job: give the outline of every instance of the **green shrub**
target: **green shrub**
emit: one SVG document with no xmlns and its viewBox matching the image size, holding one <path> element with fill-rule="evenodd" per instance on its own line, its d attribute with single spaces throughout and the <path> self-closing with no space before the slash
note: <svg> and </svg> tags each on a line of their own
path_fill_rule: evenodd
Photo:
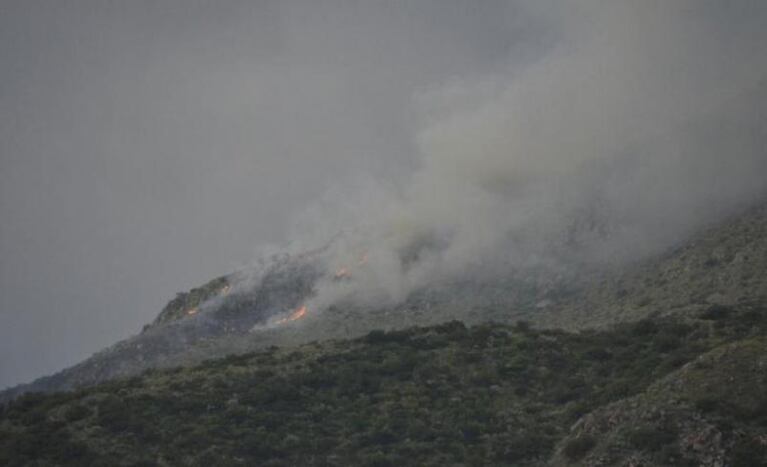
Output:
<svg viewBox="0 0 767 467">
<path fill-rule="evenodd" d="M 529 459 L 544 456 L 550 452 L 553 445 L 553 439 L 533 430 L 525 430 L 524 432 L 516 434 L 508 439 L 497 457 L 497 460 L 512 464 Z"/>
<path fill-rule="evenodd" d="M 399 460 L 394 456 L 385 454 L 381 451 L 376 451 L 366 457 L 363 461 L 363 465 L 370 467 L 390 467 L 398 465 Z"/>
<path fill-rule="evenodd" d="M 584 357 L 588 359 L 593 360 L 600 362 L 604 362 L 612 358 L 612 354 L 603 348 L 595 348 L 587 350 L 584 354 Z"/>
<path fill-rule="evenodd" d="M 711 413 L 717 411 L 720 407 L 720 401 L 715 398 L 705 397 L 695 401 L 695 405 L 697 409 L 704 413 Z"/>
<path fill-rule="evenodd" d="M 654 334 L 658 332 L 660 328 L 653 320 L 648 319 L 644 319 L 637 322 L 633 327 L 633 334 L 636 336 L 649 336 Z"/>
<path fill-rule="evenodd" d="M 574 462 L 579 460 L 586 456 L 597 444 L 595 439 L 590 435 L 584 434 L 568 441 L 565 445 L 563 451 L 564 455 L 569 461 Z"/>
<path fill-rule="evenodd" d="M 722 305 L 713 305 L 708 308 L 702 313 L 701 312 L 700 318 L 706 320 L 721 320 L 728 317 L 733 313 L 733 309 L 729 307 Z"/>
<path fill-rule="evenodd" d="M 79 404 L 75 404 L 67 409 L 63 417 L 69 422 L 74 422 L 85 418 L 89 416 L 92 412 L 89 408 L 83 405 Z"/>
<path fill-rule="evenodd" d="M 732 448 L 730 453 L 731 465 L 734 467 L 762 467 L 767 464 L 767 446 L 751 437 L 742 437 L 737 439 Z"/>
<path fill-rule="evenodd" d="M 385 331 L 381 330 L 372 330 L 364 337 L 364 341 L 369 344 L 379 344 L 388 342 L 387 335 Z"/>
<path fill-rule="evenodd" d="M 659 451 L 662 447 L 675 441 L 677 437 L 676 431 L 670 427 L 641 427 L 634 430 L 628 434 L 628 439 L 631 444 L 638 449 L 650 451 L 654 452 Z"/>
</svg>

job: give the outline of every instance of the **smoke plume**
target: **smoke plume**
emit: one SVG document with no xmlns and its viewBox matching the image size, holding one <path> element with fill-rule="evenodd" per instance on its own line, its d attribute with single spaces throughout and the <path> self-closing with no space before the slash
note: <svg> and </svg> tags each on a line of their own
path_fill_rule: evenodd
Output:
<svg viewBox="0 0 767 467">
<path fill-rule="evenodd" d="M 535 60 L 485 76 L 460 77 L 426 90 L 417 97 L 423 125 L 414 135 L 418 143 L 418 169 L 409 179 L 388 185 L 371 179 L 329 198 L 301 222 L 297 240 L 300 249 L 334 237 L 322 256 L 327 274 L 317 284 L 309 309 L 320 310 L 341 302 L 378 306 L 400 302 L 416 289 L 464 277 L 498 277 L 513 271 L 542 270 L 552 274 L 637 260 L 665 249 L 686 235 L 763 195 L 766 183 L 765 120 L 765 35 L 752 15 L 765 19 L 765 8 L 754 5 L 717 6 L 705 1 L 591 1 L 557 3 L 556 16 L 539 5 L 550 24 L 558 24 L 558 42 Z"/>
<path fill-rule="evenodd" d="M 392 0 L 383 2 L 334 0 L 226 1 L 166 0 L 162 2 L 5 0 L 0 8 L 0 278 L 0 388 L 75 363 L 150 323 L 172 295 L 249 263 L 254 245 L 273 244 L 239 274 L 229 300 L 241 293 L 241 312 L 264 317 L 293 312 L 306 301 L 308 315 L 342 304 L 384 307 L 440 290 L 464 295 L 469 309 L 485 290 L 512 291 L 521 278 L 555 288 L 588 270 L 643 259 L 685 239 L 688 234 L 756 200 L 764 192 L 767 4 L 764 0 Z M 299 216 L 290 234 L 291 218 L 330 187 L 330 192 Z M 262 298 L 265 283 L 280 291 Z"/>
</svg>

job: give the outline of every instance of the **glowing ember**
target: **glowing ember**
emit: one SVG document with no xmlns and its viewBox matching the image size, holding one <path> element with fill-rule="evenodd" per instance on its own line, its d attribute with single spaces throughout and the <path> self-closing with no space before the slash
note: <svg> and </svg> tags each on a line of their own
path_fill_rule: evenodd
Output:
<svg viewBox="0 0 767 467">
<path fill-rule="evenodd" d="M 290 316 L 281 319 L 277 321 L 277 324 L 283 324 L 289 322 L 295 321 L 302 318 L 306 315 L 307 311 L 306 305 L 303 305 L 292 313 Z"/>
<path fill-rule="evenodd" d="M 351 277 L 351 273 L 350 268 L 346 267 L 347 266 L 343 266 L 339 269 L 338 269 L 334 275 L 334 279 L 346 279 Z M 368 255 L 369 254 L 365 253 L 360 256 L 357 262 L 357 266 L 361 266 L 365 265 L 368 261 Z"/>
<path fill-rule="evenodd" d="M 198 308 L 194 307 L 196 308 L 189 309 L 187 312 L 188 315 L 193 315 L 199 312 Z"/>
</svg>

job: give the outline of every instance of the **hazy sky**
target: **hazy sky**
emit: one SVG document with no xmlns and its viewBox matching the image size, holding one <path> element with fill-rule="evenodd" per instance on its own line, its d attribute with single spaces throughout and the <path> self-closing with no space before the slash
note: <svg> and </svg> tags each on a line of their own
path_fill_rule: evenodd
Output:
<svg viewBox="0 0 767 467">
<path fill-rule="evenodd" d="M 664 236 L 660 225 L 693 226 L 715 207 L 750 198 L 764 185 L 764 84 L 767 6 L 763 0 L 694 0 L 344 1 L 144 1 L 6 0 L 0 3 L 0 388 L 55 371 L 140 330 L 176 294 L 250 262 L 262 245 L 284 243 L 296 216 L 327 193 L 366 178 L 400 194 L 360 201 L 354 209 L 385 210 L 372 224 L 391 224 L 409 216 L 427 227 L 448 228 L 455 237 L 445 257 L 460 258 L 493 247 L 511 231 L 548 223 L 578 209 L 529 209 L 566 200 L 600 198 L 635 237 Z M 333 215 L 312 226 L 330 232 L 339 217 Z M 624 248 L 630 236 L 617 234 L 617 247 Z"/>
<path fill-rule="evenodd" d="M 516 46 L 520 61 L 531 55 L 527 50 L 545 46 L 546 36 L 529 43 L 519 40 L 535 21 L 521 18 L 508 2 L 424 1 L 358 2 L 220 1 L 5 0 L 0 7 L 0 387 L 30 379 L 63 367 L 141 329 L 173 295 L 248 262 L 260 244 L 282 242 L 294 213 L 350 175 L 361 173 L 392 180 L 413 166 L 414 95 L 437 82 L 489 71 L 506 63 Z"/>
</svg>

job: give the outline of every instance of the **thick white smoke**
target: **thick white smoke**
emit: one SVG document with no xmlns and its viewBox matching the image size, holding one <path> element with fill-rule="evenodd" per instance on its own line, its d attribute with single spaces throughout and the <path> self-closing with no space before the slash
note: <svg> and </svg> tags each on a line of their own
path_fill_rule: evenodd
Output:
<svg viewBox="0 0 767 467">
<path fill-rule="evenodd" d="M 314 210 L 311 222 L 303 222 L 299 245 L 319 244 L 341 231 L 323 256 L 329 274 L 319 282 L 309 309 L 320 310 L 340 301 L 379 305 L 400 302 L 413 290 L 443 280 L 471 274 L 495 274 L 532 267 L 557 268 L 565 264 L 593 265 L 634 260 L 662 250 L 688 233 L 761 196 L 766 186 L 767 162 L 765 122 L 767 43 L 763 29 L 766 7 L 756 4 L 730 7 L 695 1 L 594 0 L 538 5 L 558 28 L 559 43 L 523 69 L 513 68 L 487 76 L 461 78 L 430 88 L 416 98 L 424 116 L 422 128 L 414 133 L 418 141 L 420 168 L 407 180 L 390 184 L 368 181 Z M 349 271 L 341 281 L 333 275 L 341 267 Z"/>
</svg>

